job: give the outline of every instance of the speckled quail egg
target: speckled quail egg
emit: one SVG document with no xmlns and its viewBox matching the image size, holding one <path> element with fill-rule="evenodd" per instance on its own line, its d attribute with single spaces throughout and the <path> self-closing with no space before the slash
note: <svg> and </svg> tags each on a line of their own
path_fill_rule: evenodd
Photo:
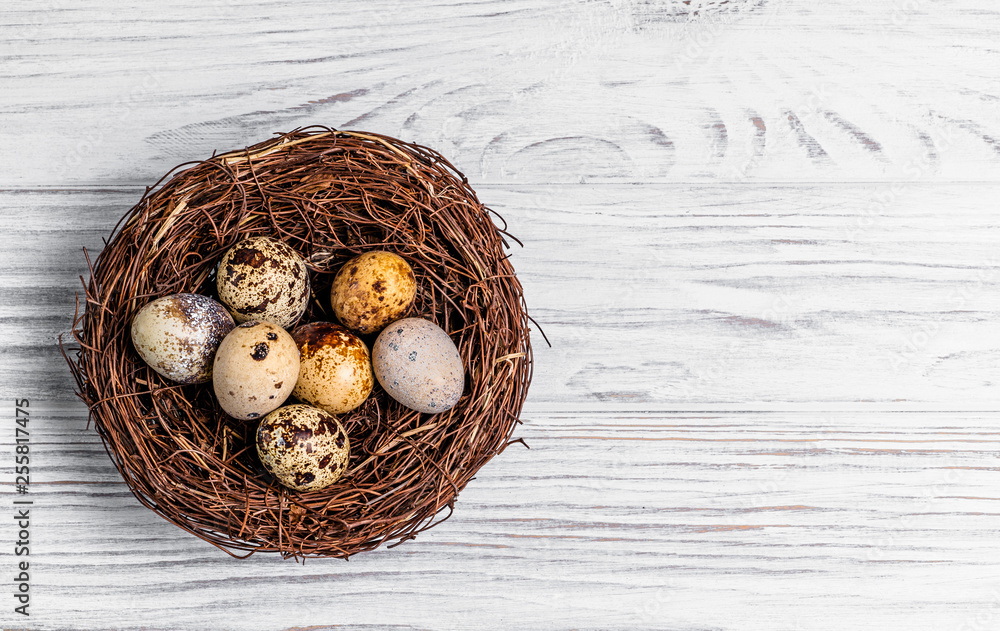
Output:
<svg viewBox="0 0 1000 631">
<path fill-rule="evenodd" d="M 266 416 L 259 425 L 256 436 L 257 453 L 264 467 L 284 485 L 297 491 L 310 491 L 324 488 L 339 479 L 345 470 L 349 460 L 350 444 L 346 431 L 333 415 L 310 405 L 294 404 L 277 409 Z"/>
<path fill-rule="evenodd" d="M 145 305 L 134 317 L 131 324 L 131 338 L 140 357 L 155 371 L 167 379 L 182 384 L 204 383 L 211 380 L 214 357 L 221 341 L 235 326 L 233 319 L 223 305 L 208 297 L 189 293 L 178 293 L 159 298 Z"/>
<path fill-rule="evenodd" d="M 374 373 L 379 382 L 390 396 L 405 406 L 426 413 L 438 413 L 448 410 L 458 402 L 464 389 L 464 369 L 458 349 L 446 332 L 434 323 L 420 318 L 406 318 L 393 323 L 379 335 L 373 347 L 372 358 Z"/>
<path fill-rule="evenodd" d="M 237 243 L 226 252 L 219 264 L 216 281 L 220 301 L 228 307 L 236 322 L 257 321 L 272 322 L 286 328 L 293 326 L 303 315 L 307 307 L 310 294 L 310 282 L 305 261 L 295 250 L 283 242 L 267 237 L 253 237 Z"/>
<path fill-rule="evenodd" d="M 416 294 L 416 280 L 410 265 L 401 257 L 388 251 L 374 251 L 362 254 L 347 262 L 336 275 L 331 290 L 331 306 L 337 318 L 349 329 L 365 334 L 377 333 L 390 323 L 403 317 L 413 304 Z"/>
<path fill-rule="evenodd" d="M 223 339 L 216 354 L 214 365 L 213 387 L 220 405 L 227 414 L 237 419 L 246 420 L 259 418 L 279 407 L 291 393 L 298 377 L 300 363 L 298 350 L 290 334 L 275 323 L 250 321 L 237 326 Z"/>
<path fill-rule="evenodd" d="M 334 414 L 346 413 L 362 404 L 371 392 L 374 382 L 368 348 L 362 340 L 342 326 L 326 322 L 315 322 L 298 327 L 291 333 L 300 353 L 300 372 L 293 394 L 296 398 Z"/>
</svg>

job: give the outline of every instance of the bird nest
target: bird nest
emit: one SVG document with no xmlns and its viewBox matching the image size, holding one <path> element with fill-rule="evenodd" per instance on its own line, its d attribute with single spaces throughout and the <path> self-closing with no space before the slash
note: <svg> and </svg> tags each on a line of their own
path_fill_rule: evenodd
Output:
<svg viewBox="0 0 1000 631">
<path fill-rule="evenodd" d="M 312 127 L 295 131 L 241 150 L 187 164 L 163 185 L 166 175 L 120 220 L 104 250 L 91 265 L 85 308 L 74 319 L 75 346 L 66 354 L 81 397 L 113 462 L 138 500 L 176 525 L 237 557 L 260 551 L 277 552 L 286 557 L 341 557 L 408 540 L 451 515 L 456 496 L 482 466 L 516 440 L 511 440 L 531 378 L 532 358 L 527 314 L 521 286 L 507 257 L 506 224 L 499 228 L 460 172 L 435 151 L 377 134 Z M 183 292 L 215 296 L 215 268 L 226 250 L 241 239 L 264 235 L 282 240 L 300 253 L 308 264 L 314 291 L 302 323 L 334 320 L 328 298 L 332 279 L 343 263 L 357 254 L 376 249 L 395 252 L 411 263 L 419 285 L 411 315 L 429 319 L 447 331 L 459 349 L 466 372 L 466 388 L 456 407 L 434 416 L 404 408 L 377 386 L 365 404 L 339 418 L 349 435 L 353 453 L 343 478 L 321 491 L 297 492 L 284 488 L 261 466 L 254 447 L 256 424 L 228 418 L 215 399 L 211 384 L 177 385 L 160 377 L 140 359 L 130 341 L 130 321 L 140 308 L 157 297 Z"/>
</svg>

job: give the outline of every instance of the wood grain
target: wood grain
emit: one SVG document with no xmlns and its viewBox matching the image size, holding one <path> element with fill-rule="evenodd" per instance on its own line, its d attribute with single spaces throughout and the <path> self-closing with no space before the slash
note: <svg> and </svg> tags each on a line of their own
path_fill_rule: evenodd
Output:
<svg viewBox="0 0 1000 631">
<path fill-rule="evenodd" d="M 150 184 L 175 164 L 245 145 L 296 126 L 323 123 L 344 128 L 373 129 L 438 148 L 477 182 L 684 181 L 995 181 L 1000 171 L 1000 79 L 992 69 L 998 16 L 966 1 L 858 4 L 844 0 L 810 3 L 782 0 L 722 3 L 621 0 L 577 4 L 540 0 L 512 5 L 491 0 L 418 6 L 393 0 L 339 3 L 303 2 L 292 8 L 243 0 L 171 3 L 151 12 L 122 11 L 112 4 L 88 3 L 72 8 L 56 0 L 49 6 L 8 11 L 2 16 L 11 35 L 0 47 L 7 61 L 0 76 L 13 87 L 0 97 L 4 147 L 31 146 L 33 151 L 0 155 L 1 184 L 21 186 L 108 183 Z"/>
<path fill-rule="evenodd" d="M 883 628 L 973 631 L 1000 628 L 997 471 L 1000 349 L 997 202 L 1000 184 L 1000 76 L 996 71 L 1000 10 L 971 0 L 850 2 L 790 0 L 474 0 L 469 2 L 181 0 L 140 7 L 121 2 L 47 0 L 0 9 L 0 232 L 0 388 L 4 401 L 0 452 L 13 452 L 13 398 L 32 400 L 32 618 L 13 615 L 11 599 L 0 602 L 3 629 L 141 629 L 524 628 L 762 630 Z M 286 562 L 265 555 L 237 562 L 144 509 L 123 485 L 78 402 L 55 339 L 69 328 L 87 248 L 95 256 L 116 220 L 169 168 L 296 127 L 315 123 L 378 131 L 431 146 L 452 159 L 525 245 L 511 254 L 530 308 L 554 346 L 535 335 L 535 377 L 518 432 L 532 449 L 514 446 L 492 461 L 462 494 L 452 519 L 400 547 L 337 561 Z M 0 572 L 13 577 L 12 526 L 0 529 Z M 0 460 L 4 507 L 14 498 L 12 459 Z"/>
<path fill-rule="evenodd" d="M 505 218 L 511 231 L 527 245 L 511 253 L 532 313 L 554 345 L 550 349 L 535 331 L 536 372 L 527 404 L 537 410 L 687 409 L 732 406 L 721 409 L 837 409 L 841 404 L 873 409 L 1000 409 L 1000 382 L 995 378 L 1000 340 L 995 324 L 1000 308 L 1000 235 L 995 232 L 997 184 L 939 186 L 910 184 L 900 187 L 875 185 L 745 186 L 479 186 L 479 195 Z M 137 188 L 80 191 L 0 191 L 0 203 L 13 212 L 0 220 L 0 227 L 18 247 L 0 252 L 0 280 L 9 292 L 0 314 L 19 325 L 0 330 L 0 375 L 27 396 L 47 397 L 71 388 L 70 375 L 53 341 L 68 333 L 81 276 L 87 275 L 83 246 L 95 256 L 119 216 L 142 194 Z"/>
<path fill-rule="evenodd" d="M 34 485 L 38 589 L 31 629 L 100 628 L 130 629 L 473 628 L 642 628 L 707 629 L 962 628 L 969 620 L 996 620 L 998 585 L 994 562 L 1000 550 L 995 534 L 998 433 L 994 424 L 976 415 L 928 413 L 829 414 L 531 414 L 519 432 L 531 448 L 512 447 L 486 467 L 460 497 L 453 518 L 410 543 L 343 561 L 309 560 L 303 565 L 263 556 L 237 562 L 159 518 L 135 503 L 76 409 L 39 408 L 34 419 L 36 458 L 44 464 Z"/>
</svg>

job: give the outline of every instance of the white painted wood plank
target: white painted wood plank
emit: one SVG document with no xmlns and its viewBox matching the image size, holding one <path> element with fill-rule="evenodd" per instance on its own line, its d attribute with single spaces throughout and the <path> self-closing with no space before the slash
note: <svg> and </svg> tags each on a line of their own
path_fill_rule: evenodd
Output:
<svg viewBox="0 0 1000 631">
<path fill-rule="evenodd" d="M 264 555 L 237 562 L 156 516 L 132 499 L 77 410 L 39 406 L 32 421 L 38 478 L 34 486 L 33 552 L 38 565 L 30 629 L 240 629 L 361 628 L 507 628 L 836 629 L 873 627 L 891 629 L 991 628 L 997 609 L 1000 545 L 996 536 L 998 432 L 992 419 L 961 414 L 531 414 L 518 432 L 532 448 L 513 447 L 487 465 L 461 495 L 452 519 L 398 548 L 356 556 L 349 562 L 310 559 L 303 565 Z M 0 475 L 10 477 L 10 467 L 3 462 Z"/>
<path fill-rule="evenodd" d="M 4 12 L 0 78 L 11 87 L 0 92 L 1 186 L 109 183 L 149 184 L 177 163 L 248 144 L 301 125 L 320 124 L 380 131 L 440 149 L 477 183 L 540 183 L 594 181 L 727 182 L 748 181 L 995 181 L 1000 174 L 1000 78 L 995 71 L 998 13 L 968 0 L 916 3 L 782 0 L 702 3 L 708 10 L 693 13 L 691 3 L 630 0 L 580 3 L 554 1 L 405 3 L 394 1 L 280 4 L 242 0 L 161 3 L 138 12 L 122 3 L 54 1 Z"/>
<path fill-rule="evenodd" d="M 507 218 L 511 231 L 527 244 L 513 249 L 513 259 L 531 311 L 554 344 L 551 349 L 535 334 L 536 368 L 528 403 L 542 409 L 698 409 L 719 404 L 731 409 L 780 409 L 783 404 L 808 409 L 901 405 L 913 409 L 1000 409 L 997 315 L 1000 310 L 996 185 L 852 185 L 800 187 L 618 185 L 480 187 L 480 197 Z M 81 276 L 88 275 L 82 247 L 96 255 L 115 222 L 140 195 L 138 189 L 104 189 L 92 191 L 0 192 L 0 228 L 17 247 L 0 251 L 0 281 L 7 291 L 0 303 L 0 318 L 10 326 L 0 328 L 0 374 L 13 393 L 62 400 L 72 381 L 53 341 L 68 331 Z"/>
<path fill-rule="evenodd" d="M 303 629 L 357 628 L 988 629 L 1000 626 L 996 477 L 998 386 L 996 203 L 1000 170 L 1000 78 L 995 69 L 1000 11 L 972 0 L 934 2 L 753 0 L 559 2 L 555 0 L 403 3 L 396 0 L 278 3 L 256 0 L 178 0 L 140 9 L 126 2 L 48 2 L 0 10 L 0 234 L 0 392 L 34 400 L 34 589 L 32 629 Z M 143 509 L 125 488 L 70 393 L 70 377 L 52 343 L 68 325 L 85 245 L 96 253 L 109 228 L 150 183 L 175 164 L 314 122 L 386 132 L 436 148 L 454 161 L 528 246 L 513 255 L 530 307 L 556 345 L 548 350 L 536 336 L 536 376 L 519 433 L 533 449 L 512 448 L 485 468 L 463 493 L 453 519 L 399 548 L 359 556 L 350 562 L 310 560 L 303 566 L 268 556 L 237 562 Z M 0 450 L 11 453 L 12 417 L 4 412 Z M 23 628 L 4 606 L 0 627 Z M 0 546 L 0 564 L 13 568 L 9 546 Z M 10 460 L 0 462 L 0 478 L 12 479 Z"/>
</svg>

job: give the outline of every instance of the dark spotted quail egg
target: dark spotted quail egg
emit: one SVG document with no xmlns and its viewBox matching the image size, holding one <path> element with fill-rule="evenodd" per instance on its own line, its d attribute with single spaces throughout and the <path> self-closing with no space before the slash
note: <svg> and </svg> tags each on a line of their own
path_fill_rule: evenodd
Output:
<svg viewBox="0 0 1000 631">
<path fill-rule="evenodd" d="M 180 293 L 162 297 L 147 304 L 134 316 L 131 326 L 131 337 L 138 354 L 151 368 L 164 377 L 180 384 L 204 383 L 211 379 L 213 362 L 217 349 L 223 339 L 234 327 L 233 319 L 222 305 L 208 297 L 196 294 Z"/>
<path fill-rule="evenodd" d="M 264 467 L 277 478 L 281 484 L 298 491 L 309 491 L 321 489 L 331 484 L 341 477 L 348 464 L 350 447 L 347 433 L 334 416 L 320 409 L 308 405 L 296 404 L 279 408 L 266 416 L 259 425 L 256 437 L 257 453 Z"/>
<path fill-rule="evenodd" d="M 374 344 L 372 353 L 373 371 L 380 384 L 390 396 L 407 407 L 426 413 L 440 413 L 453 407 L 461 397 L 464 387 L 464 372 L 462 360 L 457 347 L 445 331 L 432 322 L 419 318 L 407 318 L 395 322 L 382 331 Z"/>
<path fill-rule="evenodd" d="M 273 322 L 284 328 L 292 327 L 301 317 L 307 308 L 310 292 L 310 284 L 306 264 L 299 254 L 286 243 L 267 237 L 253 237 L 237 243 L 226 252 L 219 264 L 216 282 L 220 301 L 228 307 L 236 322 L 257 321 Z"/>
<path fill-rule="evenodd" d="M 300 363 L 298 350 L 290 334 L 275 323 L 250 321 L 237 326 L 221 342 L 215 357 L 213 385 L 219 404 L 228 415 L 241 420 L 249 420 L 259 418 L 279 407 L 291 393 L 298 377 Z"/>
</svg>

